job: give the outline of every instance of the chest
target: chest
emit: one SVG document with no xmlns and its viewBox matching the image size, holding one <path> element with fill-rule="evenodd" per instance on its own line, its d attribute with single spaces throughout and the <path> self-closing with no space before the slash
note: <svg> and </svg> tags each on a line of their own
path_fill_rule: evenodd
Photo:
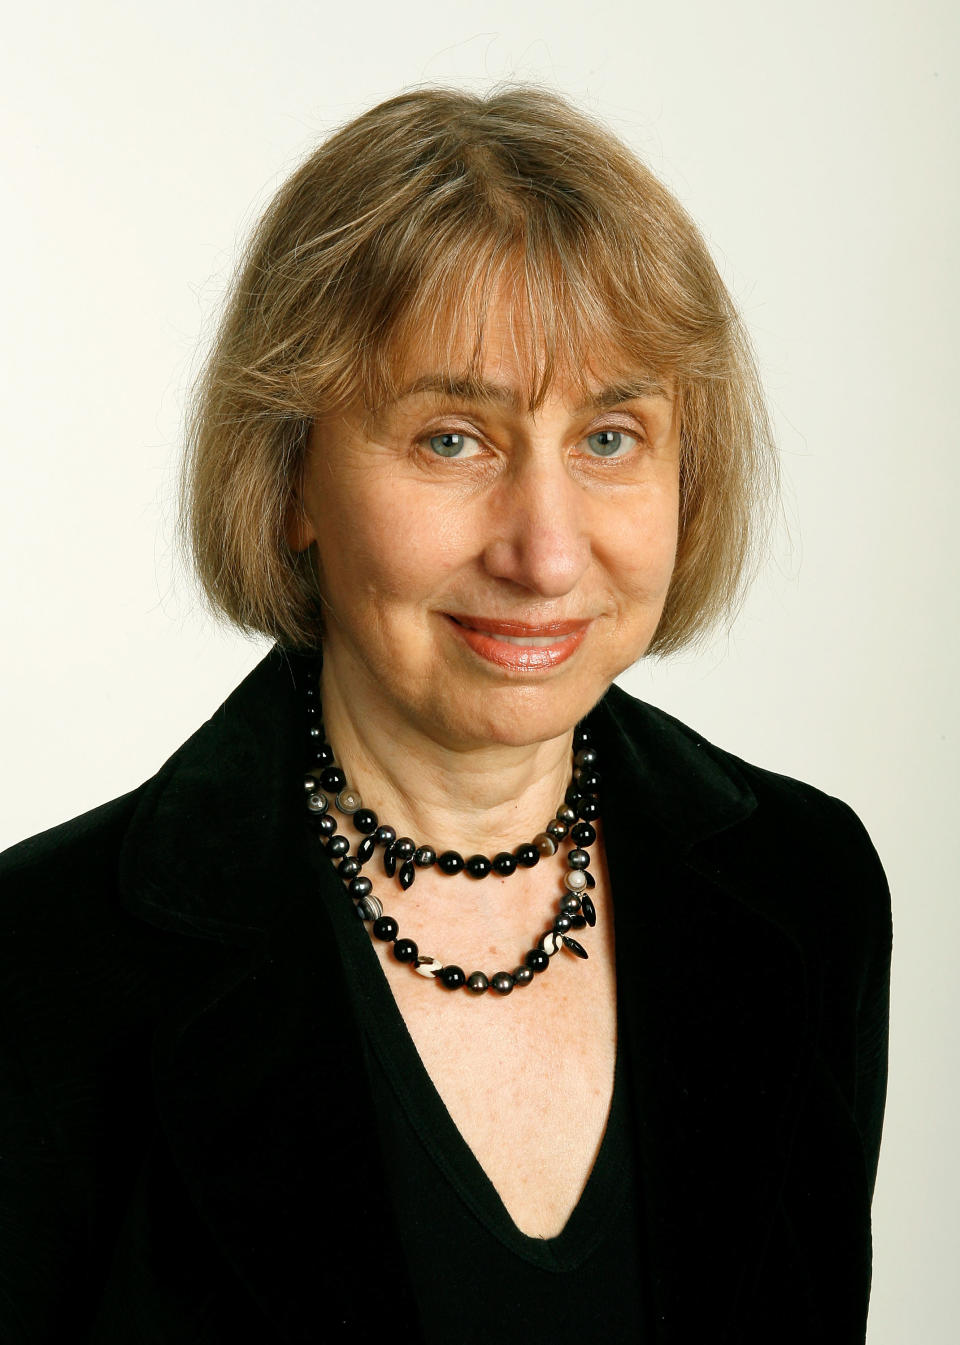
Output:
<svg viewBox="0 0 960 1345">
<path fill-rule="evenodd" d="M 381 953 L 384 972 L 425 1071 L 455 1125 L 493 1185 L 518 1229 L 530 1236 L 553 1237 L 561 1231 L 584 1190 L 602 1141 L 613 1091 L 617 1044 L 613 925 L 606 874 L 598 871 L 597 928 L 588 931 L 589 958 L 585 962 L 564 950 L 528 986 L 515 988 L 509 996 L 443 991 Z M 471 932 L 461 920 L 460 936 L 468 947 Z M 498 956 L 494 938 L 487 957 Z"/>
</svg>

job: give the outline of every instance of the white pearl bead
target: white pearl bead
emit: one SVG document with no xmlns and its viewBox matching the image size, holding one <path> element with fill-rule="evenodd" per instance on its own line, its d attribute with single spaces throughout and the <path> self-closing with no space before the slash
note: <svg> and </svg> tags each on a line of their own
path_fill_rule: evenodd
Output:
<svg viewBox="0 0 960 1345">
<path fill-rule="evenodd" d="M 362 807 L 362 799 L 358 791 L 351 789 L 344 789 L 336 797 L 336 805 L 340 811 L 351 815 Z"/>
</svg>

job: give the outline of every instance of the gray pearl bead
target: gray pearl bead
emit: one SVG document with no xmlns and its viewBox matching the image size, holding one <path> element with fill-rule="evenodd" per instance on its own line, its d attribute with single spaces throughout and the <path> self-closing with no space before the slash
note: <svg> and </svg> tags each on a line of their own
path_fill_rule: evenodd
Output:
<svg viewBox="0 0 960 1345">
<path fill-rule="evenodd" d="M 524 986 L 529 984 L 533 981 L 535 974 L 533 970 L 529 967 L 524 965 L 516 968 L 512 974 L 514 982 L 518 986 Z"/>
<path fill-rule="evenodd" d="M 570 868 L 575 869 L 584 869 L 588 867 L 590 860 L 590 856 L 587 850 L 577 848 L 571 851 L 567 856 L 567 862 Z"/>
<path fill-rule="evenodd" d="M 571 892 L 563 898 L 560 904 L 562 910 L 568 914 L 572 914 L 580 910 L 581 900 L 577 894 Z"/>
<path fill-rule="evenodd" d="M 467 978 L 466 987 L 471 993 L 479 995 L 485 993 L 489 987 L 489 981 L 485 974 L 479 971 L 476 971 Z"/>
</svg>

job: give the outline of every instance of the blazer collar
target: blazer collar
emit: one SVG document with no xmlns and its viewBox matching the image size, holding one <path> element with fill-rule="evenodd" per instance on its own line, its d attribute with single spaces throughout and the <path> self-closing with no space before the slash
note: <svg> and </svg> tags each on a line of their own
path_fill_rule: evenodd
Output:
<svg viewBox="0 0 960 1345">
<path fill-rule="evenodd" d="M 296 658 L 275 648 L 145 788 L 121 857 L 123 900 L 129 909 L 152 922 L 242 949 L 158 1030 L 153 1064 L 161 1119 L 186 1186 L 248 1290 L 285 1341 L 306 1343 L 345 1321 L 364 1329 L 413 1318 L 400 1246 L 376 1164 L 335 1160 L 375 1141 L 375 1117 L 364 1072 L 362 1047 L 327 919 L 317 899 L 318 870 L 307 857 L 297 748 L 302 734 Z M 648 1244 L 648 1286 L 658 1345 L 731 1340 L 750 1297 L 785 1170 L 809 1058 L 813 1016 L 802 958 L 788 936 L 757 913 L 738 884 L 736 862 L 716 867 L 703 841 L 726 834 L 735 859 L 737 830 L 756 810 L 755 798 L 734 763 L 668 717 L 612 687 L 591 716 L 601 750 L 606 844 L 616 903 L 619 1016 L 633 1066 L 633 1099 Z M 377 1280 L 394 1286 L 387 1306 L 369 1292 L 369 1267 L 353 1251 L 379 1228 Z M 320 1264 L 306 1232 L 329 1227 L 336 1218 L 345 1253 Z"/>
</svg>

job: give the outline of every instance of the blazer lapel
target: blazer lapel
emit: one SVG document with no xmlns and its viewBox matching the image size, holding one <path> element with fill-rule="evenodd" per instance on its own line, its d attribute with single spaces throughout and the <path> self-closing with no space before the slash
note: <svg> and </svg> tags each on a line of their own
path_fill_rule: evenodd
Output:
<svg viewBox="0 0 960 1345">
<path fill-rule="evenodd" d="M 127 906 L 154 923 L 205 938 L 208 969 L 155 1033 L 153 1067 L 158 1111 L 167 1143 L 193 1204 L 266 1322 L 263 1338 L 299 1345 L 416 1320 L 401 1251 L 376 1159 L 375 1115 L 334 938 L 306 851 L 297 745 L 303 732 L 290 668 L 274 650 L 149 787 L 127 842 L 122 868 Z"/>
<path fill-rule="evenodd" d="M 612 716 L 602 724 L 605 836 L 615 907 L 620 1019 L 633 1065 L 634 1099 L 648 1246 L 648 1287 L 658 1343 L 727 1342 L 748 1307 L 784 1175 L 798 1110 L 812 1055 L 811 1009 L 801 955 L 791 940 L 750 908 L 705 858 L 702 842 L 745 821 L 755 807 L 750 791 L 680 741 L 671 746 L 672 763 L 662 762 L 655 734 L 625 736 Z M 686 811 L 675 806 L 669 791 L 681 772 L 677 800 L 690 799 Z"/>
<path fill-rule="evenodd" d="M 313 901 L 291 900 L 261 953 L 241 961 L 157 1041 L 155 1076 L 160 1117 L 172 1153 L 198 1210 L 264 1317 L 288 1342 L 304 1345 L 337 1335 L 348 1339 L 416 1317 L 383 1180 L 377 1177 L 375 1120 L 365 1078 L 361 1043 L 346 1007 L 348 1001 L 326 916 L 313 892 Z M 379 1295 L 375 1288 L 387 1285 L 390 1294 Z"/>
</svg>

